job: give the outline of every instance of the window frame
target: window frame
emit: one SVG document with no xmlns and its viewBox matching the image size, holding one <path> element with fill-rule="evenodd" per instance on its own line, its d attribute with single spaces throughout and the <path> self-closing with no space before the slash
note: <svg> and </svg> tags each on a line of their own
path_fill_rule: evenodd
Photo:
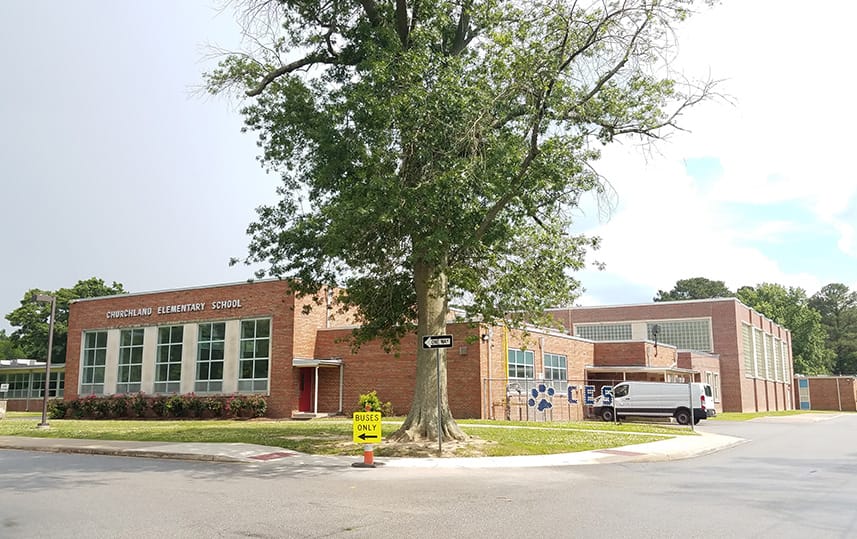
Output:
<svg viewBox="0 0 857 539">
<path fill-rule="evenodd" d="M 142 376 L 143 354 L 145 339 L 145 332 L 143 328 L 125 328 L 120 331 L 120 339 L 118 352 L 116 387 L 116 394 L 127 394 L 140 392 L 142 388 Z M 126 342 L 126 337 L 130 338 L 130 342 Z"/>
<path fill-rule="evenodd" d="M 155 372 L 153 390 L 155 394 L 176 393 L 181 392 L 181 381 L 183 372 L 182 363 L 184 348 L 183 344 L 184 336 L 184 325 L 161 326 L 157 328 L 158 336 L 155 359 Z M 178 379 L 172 377 L 173 368 L 178 365 Z M 175 340 L 177 329 L 179 333 L 178 340 Z M 165 373 L 165 378 L 162 374 L 162 369 Z M 163 339 L 166 333 L 166 340 Z"/>
<path fill-rule="evenodd" d="M 82 357 L 80 372 L 79 396 L 91 395 L 104 395 L 108 333 L 105 329 L 84 332 L 83 340 Z M 103 336 L 103 347 L 99 342 L 99 336 Z M 90 335 L 94 342 L 90 343 Z"/>
<path fill-rule="evenodd" d="M 534 380 L 534 366 L 535 354 L 533 350 L 518 349 L 514 348 L 509 348 L 507 358 L 507 377 L 511 380 Z M 517 376 L 519 370 L 522 370 L 524 376 Z M 519 356 L 524 361 L 518 361 Z M 515 370 L 513 376 L 513 366 Z M 515 358 L 513 362 L 513 353 Z"/>
<path fill-rule="evenodd" d="M 206 322 L 198 324 L 198 335 L 195 368 L 194 391 L 198 393 L 222 393 L 223 389 L 225 363 L 226 321 L 216 321 L 214 322 Z M 215 339 L 215 327 L 222 327 L 222 338 Z M 212 376 L 213 369 L 219 366 L 219 378 Z M 204 328 L 208 328 L 208 338 L 203 338 Z M 208 345 L 206 357 L 203 357 L 203 348 Z M 200 375 L 204 369 L 206 373 L 205 379 Z M 215 357 L 218 351 L 220 357 Z"/>
<path fill-rule="evenodd" d="M 271 353 L 271 332 L 272 324 L 270 318 L 259 318 L 255 319 L 241 320 L 239 324 L 240 335 L 239 344 L 238 371 L 238 393 L 268 393 L 269 389 Z M 260 336 L 260 323 L 264 323 L 266 327 L 265 334 Z M 245 328 L 249 328 L 252 323 L 252 336 L 248 337 Z M 250 368 L 250 377 L 244 376 L 246 367 Z M 259 376 L 260 372 L 256 369 L 264 370 L 264 376 Z M 264 357 L 259 355 L 260 351 L 264 351 Z M 260 345 L 264 345 L 264 350 L 260 350 Z"/>
</svg>

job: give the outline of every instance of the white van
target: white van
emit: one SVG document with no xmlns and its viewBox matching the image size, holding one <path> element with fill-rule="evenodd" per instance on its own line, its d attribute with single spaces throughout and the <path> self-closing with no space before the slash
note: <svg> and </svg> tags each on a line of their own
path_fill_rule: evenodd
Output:
<svg viewBox="0 0 857 539">
<path fill-rule="evenodd" d="M 674 417 L 679 424 L 686 425 L 690 423 L 692 417 L 695 425 L 701 420 L 716 415 L 711 386 L 704 383 L 672 383 L 625 381 L 612 387 L 613 404 L 604 405 L 604 395 L 597 397 L 594 404 L 593 413 L 605 421 L 613 421 L 627 416 L 648 417 Z"/>
</svg>

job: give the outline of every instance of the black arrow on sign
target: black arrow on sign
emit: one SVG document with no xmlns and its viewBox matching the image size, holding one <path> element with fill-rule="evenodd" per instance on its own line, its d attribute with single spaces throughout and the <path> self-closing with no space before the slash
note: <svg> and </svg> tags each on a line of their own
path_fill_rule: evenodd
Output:
<svg viewBox="0 0 857 539">
<path fill-rule="evenodd" d="M 357 437 L 364 441 L 367 439 L 376 439 L 379 437 L 376 435 L 368 435 L 364 433 L 361 434 L 357 436 Z"/>
</svg>

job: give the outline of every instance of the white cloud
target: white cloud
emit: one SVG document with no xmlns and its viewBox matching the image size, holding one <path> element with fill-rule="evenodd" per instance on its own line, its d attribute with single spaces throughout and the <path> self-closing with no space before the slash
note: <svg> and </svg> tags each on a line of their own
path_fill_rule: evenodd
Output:
<svg viewBox="0 0 857 539">
<path fill-rule="evenodd" d="M 768 0 L 729 0 L 694 18 L 680 34 L 680 56 L 674 67 L 698 76 L 725 79 L 721 89 L 735 104 L 715 100 L 687 113 L 683 120 L 690 133 L 678 133 L 647 158 L 628 148 L 607 148 L 599 168 L 619 192 L 619 205 L 611 220 L 588 232 L 603 237 L 603 247 L 592 258 L 607 263 L 607 272 L 631 286 L 670 290 L 678 279 L 699 276 L 725 281 L 730 288 L 766 281 L 801 287 L 811 293 L 829 281 L 855 282 L 855 265 L 841 262 L 857 255 L 853 207 L 857 207 L 857 174 L 851 161 L 854 151 L 849 129 L 857 123 L 857 109 L 848 105 L 852 100 L 851 39 L 857 4 L 826 2 L 812 5 L 813 13 L 828 13 L 823 24 L 809 17 L 805 4 Z M 764 245 L 788 242 L 792 234 L 810 230 L 837 238 L 838 253 L 826 253 L 828 275 L 814 275 L 800 259 L 803 253 L 780 249 L 775 256 L 766 254 Z M 721 177 L 697 182 L 686 173 L 683 160 L 698 157 L 718 158 L 723 169 Z M 726 210 L 734 202 L 758 207 L 754 220 Z M 582 304 L 596 304 L 604 292 L 592 289 L 578 301 Z M 796 210 L 775 215 L 776 205 Z M 768 222 L 758 222 L 759 215 L 770 215 Z"/>
</svg>

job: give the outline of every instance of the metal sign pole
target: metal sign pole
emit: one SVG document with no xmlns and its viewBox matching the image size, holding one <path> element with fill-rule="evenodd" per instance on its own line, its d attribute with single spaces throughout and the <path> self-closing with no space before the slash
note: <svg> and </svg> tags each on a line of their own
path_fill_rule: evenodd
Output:
<svg viewBox="0 0 857 539">
<path fill-rule="evenodd" d="M 442 425 L 441 402 L 441 382 L 440 353 L 440 349 L 436 349 L 437 369 L 437 408 L 438 416 L 437 420 L 438 428 L 438 444 L 439 456 L 442 456 L 442 440 L 443 436 Z"/>
<path fill-rule="evenodd" d="M 692 380 L 688 384 L 689 389 L 690 407 L 690 421 L 691 431 L 695 432 L 694 422 L 695 418 L 694 403 L 692 388 L 693 388 L 693 381 L 692 373 L 688 375 L 689 380 Z"/>
</svg>

